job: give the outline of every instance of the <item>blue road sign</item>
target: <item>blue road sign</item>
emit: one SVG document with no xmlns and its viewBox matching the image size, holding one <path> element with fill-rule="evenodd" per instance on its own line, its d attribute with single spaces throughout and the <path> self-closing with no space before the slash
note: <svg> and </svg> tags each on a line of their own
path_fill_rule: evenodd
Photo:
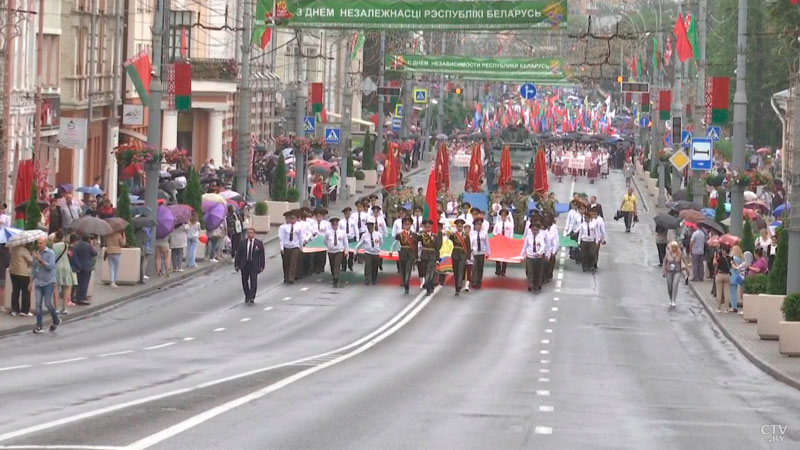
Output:
<svg viewBox="0 0 800 450">
<path fill-rule="evenodd" d="M 414 90 L 414 102 L 417 103 L 427 103 L 427 89 L 426 89 L 419 88 Z"/>
<path fill-rule="evenodd" d="M 691 169 L 694 171 L 708 171 L 712 170 L 713 152 L 713 141 L 709 138 L 693 138 L 691 146 Z"/>
<path fill-rule="evenodd" d="M 313 116 L 305 116 L 304 119 L 304 132 L 307 134 L 311 134 L 315 133 L 316 128 L 315 125 L 315 117 Z"/>
<path fill-rule="evenodd" d="M 692 133 L 688 131 L 684 130 L 683 129 L 681 136 L 681 145 L 685 148 L 689 148 L 691 147 L 692 139 Z"/>
<path fill-rule="evenodd" d="M 396 132 L 400 131 L 400 130 L 402 126 L 402 119 L 398 117 L 394 117 L 392 120 L 392 130 Z"/>
<path fill-rule="evenodd" d="M 706 133 L 706 137 L 710 139 L 714 142 L 718 142 L 720 141 L 721 133 L 721 128 L 718 126 L 709 126 L 711 127 L 707 127 Z"/>
<path fill-rule="evenodd" d="M 523 98 L 530 100 L 535 98 L 536 94 L 536 89 L 533 83 L 524 83 L 520 88 L 520 93 Z"/>
<path fill-rule="evenodd" d="M 490 94 L 487 99 L 488 103 L 493 104 L 496 102 L 496 97 L 492 94 Z"/>
<path fill-rule="evenodd" d="M 671 147 L 672 145 L 672 141 L 671 134 L 669 133 L 667 134 L 666 135 L 664 141 L 666 147 Z"/>
<path fill-rule="evenodd" d="M 338 144 L 340 141 L 340 128 L 327 128 L 325 131 L 325 137 L 326 143 L 333 144 Z"/>
</svg>

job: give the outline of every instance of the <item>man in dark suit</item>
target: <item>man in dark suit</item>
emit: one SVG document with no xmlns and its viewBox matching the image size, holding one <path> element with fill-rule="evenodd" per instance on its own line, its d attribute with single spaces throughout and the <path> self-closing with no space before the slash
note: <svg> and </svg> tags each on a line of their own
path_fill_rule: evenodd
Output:
<svg viewBox="0 0 800 450">
<path fill-rule="evenodd" d="M 265 269 L 265 253 L 262 241 L 255 238 L 255 231 L 252 227 L 247 230 L 247 238 L 239 243 L 239 245 L 234 262 L 235 270 L 241 272 L 243 290 L 245 295 L 245 303 L 254 304 L 257 287 L 257 276 Z"/>
</svg>

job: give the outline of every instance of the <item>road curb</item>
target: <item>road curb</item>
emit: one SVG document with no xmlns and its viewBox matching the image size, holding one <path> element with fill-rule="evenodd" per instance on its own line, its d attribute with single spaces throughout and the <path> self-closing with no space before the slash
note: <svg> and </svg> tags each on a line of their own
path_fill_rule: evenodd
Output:
<svg viewBox="0 0 800 450">
<path fill-rule="evenodd" d="M 636 173 L 633 174 L 635 175 L 631 177 L 640 199 L 645 210 L 645 211 L 650 212 L 650 208 L 646 198 L 646 195 L 644 195 L 638 182 L 637 179 Z"/>
<path fill-rule="evenodd" d="M 777 380 L 782 382 L 796 389 L 800 390 L 800 380 L 795 379 L 781 371 L 774 368 L 748 349 L 747 347 L 731 334 L 720 320 L 693 283 L 690 282 L 690 288 L 696 298 L 702 305 L 717 327 L 729 341 L 733 343 L 745 357 L 760 369 Z"/>
</svg>

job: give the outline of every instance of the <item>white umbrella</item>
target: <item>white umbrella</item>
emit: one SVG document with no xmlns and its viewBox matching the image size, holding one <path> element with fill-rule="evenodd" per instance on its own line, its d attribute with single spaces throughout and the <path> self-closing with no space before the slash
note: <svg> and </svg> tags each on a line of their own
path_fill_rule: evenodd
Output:
<svg viewBox="0 0 800 450">
<path fill-rule="evenodd" d="M 6 247 L 12 247 L 22 245 L 24 245 L 38 241 L 42 237 L 46 238 L 48 236 L 44 231 L 36 229 L 37 230 L 25 230 L 11 237 L 7 242 Z"/>
<path fill-rule="evenodd" d="M 5 244 L 14 236 L 23 231 L 12 227 L 5 226 L 0 228 L 0 244 Z"/>
<path fill-rule="evenodd" d="M 757 194 L 751 191 L 746 191 L 743 193 L 744 201 L 746 202 L 750 202 L 755 201 L 758 199 Z"/>
<path fill-rule="evenodd" d="M 230 190 L 228 190 L 220 193 L 221 196 L 226 199 L 235 198 L 233 197 L 242 196 L 238 192 Z"/>
<path fill-rule="evenodd" d="M 207 193 L 202 195 L 202 201 L 210 202 L 215 203 L 219 203 L 224 205 L 228 203 L 227 202 L 225 198 L 218 194 L 212 193 Z"/>
</svg>

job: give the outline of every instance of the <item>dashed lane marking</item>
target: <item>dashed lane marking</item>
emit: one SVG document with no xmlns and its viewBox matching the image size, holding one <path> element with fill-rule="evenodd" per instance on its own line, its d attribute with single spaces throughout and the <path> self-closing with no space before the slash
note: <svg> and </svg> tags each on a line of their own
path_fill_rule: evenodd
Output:
<svg viewBox="0 0 800 450">
<path fill-rule="evenodd" d="M 551 435 L 553 431 L 553 427 L 537 426 L 534 431 L 535 434 Z"/>
<path fill-rule="evenodd" d="M 310 288 L 306 287 L 304 287 L 299 290 L 302 292 L 304 292 L 308 290 Z"/>
<path fill-rule="evenodd" d="M 543 359 L 539 361 L 541 362 L 539 363 L 544 364 L 549 364 L 551 360 Z"/>
<path fill-rule="evenodd" d="M 541 349 L 540 354 L 544 355 L 548 355 L 551 353 L 547 350 L 542 350 Z"/>
<path fill-rule="evenodd" d="M 183 338 L 183 341 L 192 341 L 195 339 L 192 337 L 187 337 Z"/>
<path fill-rule="evenodd" d="M 553 301 L 559 301 L 560 299 L 559 297 L 555 297 L 554 296 Z"/>
<path fill-rule="evenodd" d="M 245 317 L 247 318 L 243 318 L 239 321 L 242 322 L 247 322 L 251 320 L 251 318 Z"/>
<path fill-rule="evenodd" d="M 72 358 L 63 360 L 53 361 L 42 363 L 45 365 L 55 365 L 62 364 L 79 361 L 85 360 L 88 358 L 86 357 L 75 357 L 77 358 Z"/>
<path fill-rule="evenodd" d="M 218 328 L 217 328 L 212 331 L 214 332 L 220 332 L 226 330 L 226 328 L 222 327 Z"/>
<path fill-rule="evenodd" d="M 558 307 L 551 307 L 551 311 L 556 312 L 558 311 Z"/>
<path fill-rule="evenodd" d="M 551 342 L 547 339 L 544 339 L 540 341 L 542 345 L 543 344 L 548 344 Z"/>
<path fill-rule="evenodd" d="M 549 333 L 553 333 L 553 330 L 551 329 L 546 329 L 545 332 L 546 333 L 551 334 Z"/>
<path fill-rule="evenodd" d="M 563 272 L 559 271 L 559 273 L 557 275 L 557 280 L 562 280 L 564 275 Z M 560 287 L 560 284 L 559 285 Z"/>
<path fill-rule="evenodd" d="M 101 354 L 97 356 L 102 358 L 104 357 L 117 356 L 127 354 L 134 353 L 134 350 L 122 350 L 124 351 L 120 351 L 102 354 Z"/>
<path fill-rule="evenodd" d="M 548 321 L 552 323 L 556 322 L 556 319 L 554 318 L 549 318 Z"/>
<path fill-rule="evenodd" d="M 291 300 L 291 297 L 289 296 L 285 296 L 287 297 L 283 297 L 282 300 L 283 301 L 287 301 Z"/>
<path fill-rule="evenodd" d="M 545 405 L 540 405 L 539 407 L 539 411 L 542 412 L 552 412 L 554 411 L 554 407 L 553 406 Z"/>
<path fill-rule="evenodd" d="M 550 370 L 548 369 L 539 369 L 539 372 L 543 374 L 549 374 L 550 372 Z"/>
<path fill-rule="evenodd" d="M 273 309 L 273 307 L 271 306 L 269 306 L 262 309 L 265 311 L 269 311 Z"/>
<path fill-rule="evenodd" d="M 548 390 L 537 390 L 536 393 L 539 396 L 550 396 L 550 391 Z"/>
<path fill-rule="evenodd" d="M 165 343 L 148 347 L 144 348 L 144 350 L 154 350 L 163 348 L 174 345 L 176 343 L 174 342 L 169 342 Z"/>
<path fill-rule="evenodd" d="M 0 372 L 7 371 L 15 370 L 20 369 L 29 368 L 32 366 L 30 365 L 20 365 L 16 366 L 13 366 L 0 368 Z"/>
<path fill-rule="evenodd" d="M 551 380 L 548 378 L 538 378 L 538 381 L 543 383 L 547 383 Z"/>
</svg>

